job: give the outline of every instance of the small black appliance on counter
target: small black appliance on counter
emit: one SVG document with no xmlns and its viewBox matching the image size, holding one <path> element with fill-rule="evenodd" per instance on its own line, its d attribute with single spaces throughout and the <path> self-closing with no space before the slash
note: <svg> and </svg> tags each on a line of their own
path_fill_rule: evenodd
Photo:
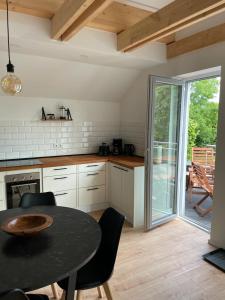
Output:
<svg viewBox="0 0 225 300">
<path fill-rule="evenodd" d="M 123 152 L 122 139 L 113 139 L 113 147 L 112 154 L 115 155 L 121 155 Z"/>
<path fill-rule="evenodd" d="M 99 153 L 97 153 L 101 156 L 108 156 L 110 153 L 110 149 L 109 145 L 105 144 L 107 143 L 101 143 L 103 144 L 99 146 Z"/>
<path fill-rule="evenodd" d="M 134 155 L 135 151 L 135 146 L 132 144 L 125 144 L 124 147 L 124 155 L 126 155 L 130 156 Z"/>
</svg>

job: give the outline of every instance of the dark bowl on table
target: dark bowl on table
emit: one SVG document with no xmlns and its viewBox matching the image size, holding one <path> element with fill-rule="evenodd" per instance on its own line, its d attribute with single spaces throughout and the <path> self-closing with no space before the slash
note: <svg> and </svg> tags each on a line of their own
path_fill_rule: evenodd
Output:
<svg viewBox="0 0 225 300">
<path fill-rule="evenodd" d="M 45 229 L 51 226 L 53 222 L 53 218 L 51 216 L 44 214 L 26 214 L 24 215 L 20 215 L 9 219 L 5 221 L 1 227 L 2 230 L 7 233 L 12 235 L 19 236 L 33 236 L 39 233 Z"/>
</svg>

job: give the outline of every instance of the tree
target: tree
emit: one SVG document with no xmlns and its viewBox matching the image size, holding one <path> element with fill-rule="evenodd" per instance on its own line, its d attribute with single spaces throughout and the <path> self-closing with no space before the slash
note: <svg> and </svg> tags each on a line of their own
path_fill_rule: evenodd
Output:
<svg viewBox="0 0 225 300">
<path fill-rule="evenodd" d="M 190 135 L 188 139 L 188 159 L 191 159 L 191 150 L 193 146 L 198 147 L 205 147 L 209 145 L 214 145 L 216 142 L 217 133 L 218 111 L 218 103 L 212 101 L 219 92 L 220 80 L 216 78 L 209 79 L 196 81 L 191 84 L 190 106 L 189 109 L 189 123 L 188 132 Z"/>
</svg>

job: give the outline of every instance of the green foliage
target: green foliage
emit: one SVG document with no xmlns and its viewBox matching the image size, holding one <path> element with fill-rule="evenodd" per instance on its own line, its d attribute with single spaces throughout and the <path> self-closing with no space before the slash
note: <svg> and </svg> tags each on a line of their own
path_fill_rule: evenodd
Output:
<svg viewBox="0 0 225 300">
<path fill-rule="evenodd" d="M 189 111 L 189 124 L 188 131 L 189 135 L 188 144 L 188 159 L 191 159 L 191 150 L 193 146 L 198 147 L 205 147 L 216 143 L 217 130 L 218 114 L 218 103 L 212 101 L 219 92 L 219 85 L 220 83 L 218 78 L 196 81 L 191 84 L 190 106 Z"/>
<path fill-rule="evenodd" d="M 197 127 L 198 126 L 196 121 L 191 119 L 190 119 L 189 123 L 188 132 L 188 158 L 191 158 L 192 153 L 192 149 L 195 145 L 196 138 L 198 134 Z"/>
<path fill-rule="evenodd" d="M 155 103 L 154 116 L 154 137 L 155 141 L 164 142 L 176 142 L 177 115 L 177 102 L 179 99 L 178 94 L 180 89 L 176 86 L 172 86 L 163 84 L 159 84 L 156 86 L 155 95 L 156 99 Z M 169 136 L 172 131 L 175 136 Z M 173 100 L 171 103 L 171 98 Z"/>
<path fill-rule="evenodd" d="M 218 103 L 212 101 L 219 92 L 220 80 L 216 78 L 196 81 L 191 84 L 190 99 L 189 115 L 188 138 L 188 159 L 191 159 L 192 147 L 205 147 L 208 145 L 214 145 L 216 142 L 218 114 Z M 178 102 L 180 100 L 178 87 L 164 84 L 156 84 L 155 93 L 154 122 L 154 140 L 159 142 L 172 143 L 176 143 L 179 128 L 178 123 L 178 117 L 177 110 L 180 106 Z"/>
</svg>

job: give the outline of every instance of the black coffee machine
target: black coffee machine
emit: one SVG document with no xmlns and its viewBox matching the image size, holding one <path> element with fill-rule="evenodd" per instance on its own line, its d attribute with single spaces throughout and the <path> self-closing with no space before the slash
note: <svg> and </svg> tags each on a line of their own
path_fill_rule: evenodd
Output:
<svg viewBox="0 0 225 300">
<path fill-rule="evenodd" d="M 115 155 L 121 155 L 123 151 L 122 140 L 123 139 L 113 139 L 113 145 L 112 154 Z"/>
</svg>

